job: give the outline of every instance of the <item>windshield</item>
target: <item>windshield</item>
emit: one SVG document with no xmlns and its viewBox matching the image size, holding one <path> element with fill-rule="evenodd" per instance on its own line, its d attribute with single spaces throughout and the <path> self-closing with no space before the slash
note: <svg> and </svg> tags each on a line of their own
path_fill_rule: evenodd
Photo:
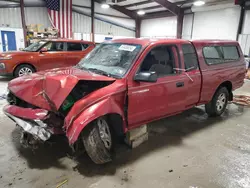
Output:
<svg viewBox="0 0 250 188">
<path fill-rule="evenodd" d="M 100 74 L 117 78 L 119 78 L 123 77 L 130 67 L 133 61 L 139 52 L 141 48 L 141 45 L 136 44 L 132 44 L 110 43 L 106 43 L 102 44 L 101 44 L 97 47 L 90 53 L 84 58 L 82 59 L 76 67 L 80 69 L 83 69 Z"/>
<path fill-rule="evenodd" d="M 34 43 L 29 46 L 25 48 L 24 47 L 24 51 L 29 51 L 34 52 L 41 48 L 47 41 L 41 41 Z"/>
</svg>

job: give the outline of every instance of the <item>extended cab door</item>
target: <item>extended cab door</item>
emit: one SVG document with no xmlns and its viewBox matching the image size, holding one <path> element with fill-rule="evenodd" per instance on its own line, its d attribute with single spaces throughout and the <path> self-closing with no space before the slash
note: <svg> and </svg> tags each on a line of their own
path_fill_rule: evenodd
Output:
<svg viewBox="0 0 250 188">
<path fill-rule="evenodd" d="M 90 50 L 89 49 L 89 44 L 85 43 L 73 42 L 67 42 L 67 53 L 66 62 L 68 66 L 73 66 L 77 64 L 81 59 L 87 55 Z"/>
<path fill-rule="evenodd" d="M 158 79 L 156 83 L 140 82 L 132 80 L 128 80 L 128 123 L 129 129 L 156 119 L 182 111 L 185 107 L 186 100 L 187 96 L 187 91 L 185 83 L 188 79 L 186 75 L 181 74 L 179 70 L 180 66 L 179 49 L 174 45 L 158 45 L 149 49 L 143 60 L 138 67 L 136 74 L 140 72 L 156 72 L 158 76 Z"/>
<path fill-rule="evenodd" d="M 64 42 L 60 42 L 53 41 L 46 43 L 46 45 L 42 47 L 47 49 L 47 52 L 39 52 L 40 54 L 38 55 L 39 61 L 38 59 L 39 63 L 38 65 L 39 71 L 42 70 L 50 69 L 55 68 L 64 67 L 66 62 L 66 58 L 64 48 Z"/>
</svg>

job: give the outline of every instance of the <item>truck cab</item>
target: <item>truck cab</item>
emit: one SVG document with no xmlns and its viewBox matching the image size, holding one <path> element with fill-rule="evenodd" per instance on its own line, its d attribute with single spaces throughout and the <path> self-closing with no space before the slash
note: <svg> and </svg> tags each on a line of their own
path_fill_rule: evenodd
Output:
<svg viewBox="0 0 250 188">
<path fill-rule="evenodd" d="M 205 104 L 206 112 L 211 116 L 219 116 L 225 111 L 228 101 L 233 99 L 232 91 L 243 85 L 245 76 L 245 64 L 243 55 L 238 43 L 234 41 L 202 40 L 191 41 L 178 39 L 118 39 L 101 44 L 82 60 L 75 67 L 49 70 L 18 78 L 11 81 L 8 86 L 10 92 L 8 96 L 9 105 L 4 108 L 5 114 L 13 120 L 21 128 L 27 145 L 33 145 L 38 142 L 45 142 L 54 134 L 65 134 L 72 148 L 80 141 L 93 161 L 98 164 L 106 163 L 112 160 L 112 153 L 114 145 L 114 136 L 124 136 L 127 132 L 152 121 L 177 114 L 195 106 Z"/>
</svg>

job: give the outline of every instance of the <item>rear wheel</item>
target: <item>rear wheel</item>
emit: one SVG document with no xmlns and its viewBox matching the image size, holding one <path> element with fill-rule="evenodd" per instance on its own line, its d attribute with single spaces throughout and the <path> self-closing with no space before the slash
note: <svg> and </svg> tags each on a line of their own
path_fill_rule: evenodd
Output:
<svg viewBox="0 0 250 188">
<path fill-rule="evenodd" d="M 94 163 L 99 164 L 103 164 L 112 161 L 113 147 L 113 143 L 114 141 L 111 128 L 108 123 L 104 117 L 101 117 L 96 120 L 84 131 L 82 135 L 83 143 L 87 153 Z"/>
<path fill-rule="evenodd" d="M 20 65 L 15 69 L 14 74 L 15 77 L 18 77 L 31 74 L 35 72 L 34 68 L 31 66 L 27 64 L 23 64 L 21 65 Z"/>
<path fill-rule="evenodd" d="M 228 101 L 229 97 L 229 93 L 227 88 L 226 87 L 222 87 L 218 89 L 213 97 L 213 99 L 207 104 L 205 106 L 206 113 L 211 116 L 219 116 L 225 111 Z"/>
</svg>

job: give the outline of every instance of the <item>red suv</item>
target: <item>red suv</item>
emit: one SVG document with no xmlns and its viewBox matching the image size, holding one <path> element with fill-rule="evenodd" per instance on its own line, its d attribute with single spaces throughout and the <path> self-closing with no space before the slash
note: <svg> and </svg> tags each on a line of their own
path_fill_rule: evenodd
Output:
<svg viewBox="0 0 250 188">
<path fill-rule="evenodd" d="M 36 43 L 34 43 L 29 46 L 22 51 L 6 52 L 0 54 L 0 75 L 7 76 L 9 75 L 17 77 L 43 70 L 55 68 L 66 67 L 75 65 L 86 55 L 95 47 L 94 43 L 86 41 L 76 40 L 59 39 L 57 40 L 42 40 Z"/>
<path fill-rule="evenodd" d="M 225 41 L 199 40 L 195 41 L 160 39 L 121 39 L 104 43 L 97 47 L 76 66 L 69 69 L 60 69 L 36 73 L 12 80 L 8 86 L 10 92 L 8 96 L 9 105 L 4 108 L 4 113 L 22 128 L 22 143 L 32 146 L 41 141 L 46 141 L 54 134 L 66 134 L 69 144 L 73 147 L 83 142 L 85 148 L 89 156 L 95 163 L 99 164 L 111 161 L 114 136 L 122 136 L 131 130 L 142 125 L 161 118 L 174 115 L 198 105 L 205 104 L 206 112 L 211 116 L 219 116 L 224 112 L 228 102 L 233 99 L 232 91 L 242 86 L 244 82 L 245 72 L 245 64 L 241 49 L 237 41 Z"/>
</svg>

